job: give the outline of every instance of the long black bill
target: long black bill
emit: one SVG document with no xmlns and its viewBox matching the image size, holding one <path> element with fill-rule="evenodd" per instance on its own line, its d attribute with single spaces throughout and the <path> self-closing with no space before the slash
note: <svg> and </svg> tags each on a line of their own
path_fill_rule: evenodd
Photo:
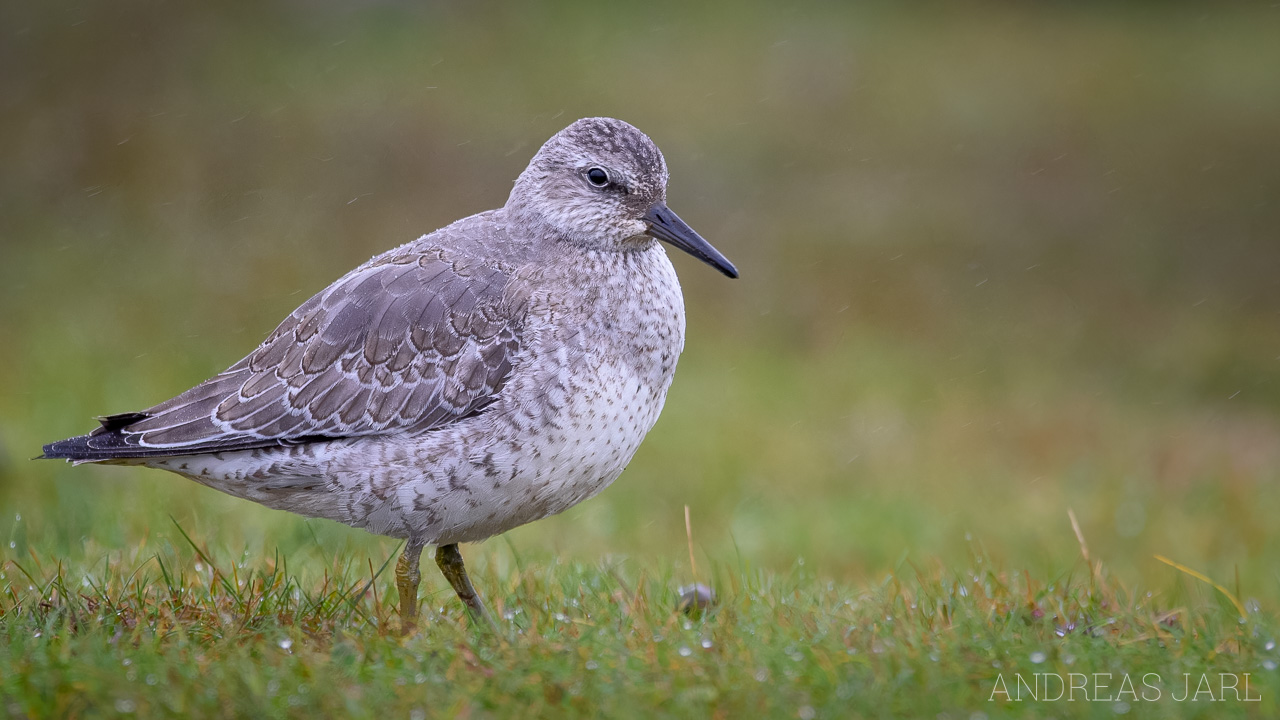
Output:
<svg viewBox="0 0 1280 720">
<path fill-rule="evenodd" d="M 714 267 L 730 278 L 737 278 L 739 274 L 735 266 L 725 257 L 682 220 L 663 203 L 656 203 L 642 219 L 649 224 L 648 234 L 688 253 Z"/>
</svg>

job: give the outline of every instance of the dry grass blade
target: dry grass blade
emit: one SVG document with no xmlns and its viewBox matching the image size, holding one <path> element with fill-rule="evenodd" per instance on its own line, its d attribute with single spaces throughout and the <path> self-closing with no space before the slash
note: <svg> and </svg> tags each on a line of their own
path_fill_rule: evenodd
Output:
<svg viewBox="0 0 1280 720">
<path fill-rule="evenodd" d="M 1247 613 L 1241 601 L 1225 587 L 1203 574 L 1182 564 L 1158 554 L 1153 556 L 1158 560 L 1188 575 L 1212 586 L 1232 603 L 1238 612 L 1241 620 L 1247 619 Z"/>
</svg>

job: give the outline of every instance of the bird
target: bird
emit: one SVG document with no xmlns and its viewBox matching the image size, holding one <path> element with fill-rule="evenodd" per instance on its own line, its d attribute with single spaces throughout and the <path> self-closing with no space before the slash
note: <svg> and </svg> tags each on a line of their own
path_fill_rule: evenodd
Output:
<svg viewBox="0 0 1280 720">
<path fill-rule="evenodd" d="M 405 542 L 395 570 L 402 630 L 407 634 L 417 625 L 421 551 L 433 545 L 436 563 L 475 623 L 496 626 L 467 573 L 458 544 L 477 542 L 561 512 L 602 491 L 619 476 L 659 417 L 685 341 L 685 309 L 678 279 L 663 243 L 688 253 L 734 279 L 738 268 L 666 206 L 669 171 L 663 153 L 647 135 L 620 119 L 594 117 L 577 120 L 546 141 L 519 175 L 504 206 L 473 215 L 375 256 L 301 304 L 244 358 L 200 384 L 146 410 L 102 416 L 93 432 L 44 445 L 40 458 L 164 469 L 230 495 L 308 517 L 324 518 Z"/>
</svg>

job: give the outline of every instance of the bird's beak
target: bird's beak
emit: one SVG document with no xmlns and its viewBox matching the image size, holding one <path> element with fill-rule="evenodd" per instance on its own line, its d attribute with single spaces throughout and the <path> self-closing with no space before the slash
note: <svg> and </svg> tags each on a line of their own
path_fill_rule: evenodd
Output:
<svg viewBox="0 0 1280 720">
<path fill-rule="evenodd" d="M 714 267 L 730 278 L 737 278 L 739 274 L 735 266 L 724 256 L 682 220 L 663 203 L 658 202 L 641 219 L 648 224 L 648 234 L 688 253 Z"/>
</svg>

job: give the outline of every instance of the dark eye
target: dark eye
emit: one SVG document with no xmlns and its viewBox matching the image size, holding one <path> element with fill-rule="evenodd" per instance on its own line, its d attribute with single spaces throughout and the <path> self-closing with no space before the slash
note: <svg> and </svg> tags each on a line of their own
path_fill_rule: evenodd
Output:
<svg viewBox="0 0 1280 720">
<path fill-rule="evenodd" d="M 589 183 L 596 187 L 603 188 L 609 184 L 609 175 L 605 170 L 599 167 L 593 167 L 587 170 L 586 175 Z"/>
</svg>

